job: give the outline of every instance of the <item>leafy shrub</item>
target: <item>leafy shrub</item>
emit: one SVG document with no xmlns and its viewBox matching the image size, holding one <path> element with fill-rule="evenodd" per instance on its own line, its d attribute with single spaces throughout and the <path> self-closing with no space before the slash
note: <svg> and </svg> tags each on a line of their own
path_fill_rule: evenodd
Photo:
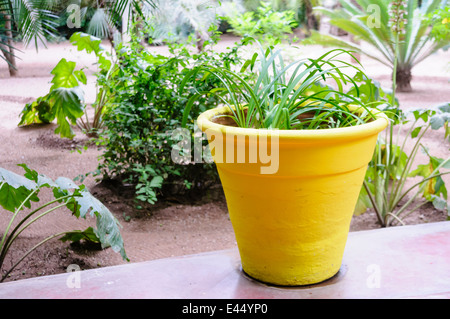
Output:
<svg viewBox="0 0 450 319">
<path fill-rule="evenodd" d="M 291 10 L 281 11 L 274 11 L 270 3 L 262 2 L 256 11 L 248 11 L 242 14 L 227 17 L 227 21 L 230 25 L 233 32 L 242 36 L 250 36 L 262 41 L 261 42 L 270 45 L 274 44 L 281 40 L 285 40 L 288 38 L 288 34 L 292 34 L 292 29 L 298 25 L 295 19 L 295 12 Z"/>
<path fill-rule="evenodd" d="M 428 24 L 432 26 L 432 31 L 431 29 L 430 35 L 438 42 L 443 41 L 449 38 L 450 34 L 450 6 L 442 6 L 434 11 L 429 13 L 425 18 L 425 20 Z"/>
<path fill-rule="evenodd" d="M 105 179 L 118 179 L 123 182 L 135 185 L 137 199 L 154 204 L 160 192 L 173 192 L 202 189 L 217 181 L 216 168 L 211 164 L 190 162 L 183 165 L 176 163 L 172 160 L 172 151 L 178 149 L 182 154 L 186 149 L 179 149 L 179 134 L 174 134 L 181 126 L 183 110 L 189 97 L 195 91 L 193 83 L 186 83 L 184 91 L 180 93 L 178 89 L 187 72 L 195 65 L 206 60 L 220 67 L 231 67 L 239 60 L 237 51 L 241 44 L 237 45 L 224 53 L 216 53 L 209 49 L 193 55 L 186 46 L 171 44 L 170 49 L 171 56 L 164 56 L 150 53 L 140 45 L 138 39 L 132 39 L 128 46 L 118 46 L 118 66 L 109 81 L 109 88 L 112 93 L 110 101 L 111 105 L 104 117 L 105 128 L 97 142 L 103 149 L 97 173 Z M 200 112 L 218 105 L 219 100 L 212 98 L 204 98 L 199 100 L 188 120 L 189 138 L 192 146 L 199 142 L 193 138 L 196 133 L 194 121 Z M 211 89 L 214 83 L 205 81 L 203 89 Z M 200 145 L 202 153 L 206 146 Z"/>
</svg>

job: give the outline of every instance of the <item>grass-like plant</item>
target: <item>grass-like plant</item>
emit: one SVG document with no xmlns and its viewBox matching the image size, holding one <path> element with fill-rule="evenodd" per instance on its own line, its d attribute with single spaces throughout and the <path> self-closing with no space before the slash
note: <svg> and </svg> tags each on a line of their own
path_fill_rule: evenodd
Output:
<svg viewBox="0 0 450 319">
<path fill-rule="evenodd" d="M 188 115 L 198 98 L 206 94 L 211 94 L 219 98 L 224 105 L 228 106 L 230 114 L 224 115 L 232 118 L 238 127 L 248 128 L 285 129 L 313 129 L 343 127 L 357 125 L 374 119 L 370 106 L 375 107 L 380 102 L 363 103 L 360 86 L 355 78 L 367 79 L 361 69 L 345 61 L 343 57 L 354 58 L 351 52 L 343 49 L 335 49 L 325 53 L 317 59 L 305 58 L 286 64 L 283 59 L 282 51 L 271 47 L 265 50 L 257 41 L 260 50 L 244 63 L 239 72 L 209 64 L 204 64 L 192 70 L 186 77 L 186 82 L 192 77 L 198 77 L 201 82 L 212 76 L 220 80 L 221 85 L 209 91 L 199 91 L 191 97 L 185 108 L 183 124 L 185 123 Z M 249 71 L 256 74 L 256 78 L 253 82 L 243 78 L 243 73 Z M 360 108 L 360 113 L 351 110 L 351 104 Z M 349 69 L 353 72 L 353 76 L 344 73 L 344 69 Z M 367 94 L 372 95 L 373 91 Z"/>
</svg>

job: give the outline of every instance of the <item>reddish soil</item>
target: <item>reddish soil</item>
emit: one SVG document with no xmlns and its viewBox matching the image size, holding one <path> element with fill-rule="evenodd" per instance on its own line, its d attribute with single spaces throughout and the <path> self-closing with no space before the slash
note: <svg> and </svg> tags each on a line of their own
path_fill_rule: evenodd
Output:
<svg viewBox="0 0 450 319">
<path fill-rule="evenodd" d="M 22 128 L 17 127 L 20 112 L 25 104 L 47 93 L 50 86 L 50 71 L 61 57 L 65 57 L 82 65 L 90 66 L 93 61 L 92 57 L 76 51 L 67 43 L 49 45 L 48 49 L 40 49 L 37 54 L 34 49 L 23 48 L 23 53 L 19 53 L 19 75 L 14 78 L 9 78 L 5 62 L 0 64 L 0 166 L 21 174 L 24 170 L 16 165 L 24 162 L 31 168 L 54 179 L 60 176 L 72 178 L 96 169 L 100 152 L 93 146 L 80 154 L 73 150 L 85 141 L 85 137 L 79 132 L 74 140 L 64 140 L 53 134 L 55 124 Z M 118 189 L 117 185 L 99 184 L 90 177 L 84 183 L 115 215 L 123 226 L 122 231 L 126 250 L 131 262 L 136 262 L 208 251 L 234 248 L 236 244 L 223 195 L 220 188 L 209 192 L 195 202 L 183 202 L 182 198 L 162 202 L 143 210 L 137 210 L 129 195 L 124 189 Z M 102 250 L 84 245 L 73 245 L 52 239 L 27 257 L 6 280 L 8 281 L 65 272 L 69 265 L 75 264 L 84 269 L 116 265 L 125 263 L 118 254 L 109 249 Z M 398 94 L 402 107 L 424 107 L 450 101 L 449 66 L 450 52 L 440 52 L 426 60 L 413 69 L 413 92 Z M 94 224 L 94 219 L 78 220 L 65 211 L 58 211 L 41 219 L 23 233 L 12 247 L 5 269 L 24 252 L 45 237 L 64 230 L 83 229 Z M 425 137 L 424 144 L 428 146 L 432 154 L 442 158 L 449 157 L 449 142 L 445 139 L 442 131 L 433 132 Z M 408 224 L 435 222 L 446 220 L 446 214 L 427 205 L 404 220 Z M 381 82 L 383 86 L 390 87 L 390 73 L 388 69 L 363 57 L 362 61 L 367 73 Z M 351 231 L 356 231 L 379 228 L 374 212 L 369 211 L 352 219 Z M 0 236 L 9 221 L 10 213 L 0 208 Z M 94 78 L 90 74 L 86 100 L 91 101 L 95 95 Z M 308 47 L 302 51 L 306 55 L 322 51 L 321 47 Z M 234 38 L 225 38 L 221 45 L 231 44 Z M 43 193 L 41 202 L 51 195 Z M 165 53 L 165 47 L 157 48 Z"/>
</svg>

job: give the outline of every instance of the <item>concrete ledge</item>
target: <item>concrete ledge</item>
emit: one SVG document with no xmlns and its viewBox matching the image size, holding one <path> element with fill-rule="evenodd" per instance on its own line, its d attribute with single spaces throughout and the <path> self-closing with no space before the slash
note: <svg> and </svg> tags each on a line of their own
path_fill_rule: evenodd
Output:
<svg viewBox="0 0 450 319">
<path fill-rule="evenodd" d="M 0 299 L 28 298 L 61 299 L 87 298 L 106 299 L 136 298 L 181 299 L 245 299 L 272 298 L 276 299 L 309 298 L 450 298 L 450 221 L 418 225 L 397 227 L 349 233 L 343 264 L 339 273 L 331 279 L 318 285 L 306 287 L 284 288 L 268 286 L 253 280 L 242 273 L 237 249 L 219 251 L 124 265 L 28 279 L 0 284 Z"/>
</svg>

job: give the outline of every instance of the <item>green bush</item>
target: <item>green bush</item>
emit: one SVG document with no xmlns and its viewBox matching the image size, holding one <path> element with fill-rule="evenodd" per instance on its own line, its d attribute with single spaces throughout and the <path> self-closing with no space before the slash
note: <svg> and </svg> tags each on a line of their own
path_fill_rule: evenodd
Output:
<svg viewBox="0 0 450 319">
<path fill-rule="evenodd" d="M 240 43 L 225 53 L 216 53 L 209 49 L 197 54 L 191 54 L 189 46 L 170 44 L 170 56 L 165 56 L 153 54 L 144 49 L 135 38 L 126 46 L 118 46 L 118 66 L 109 81 L 111 95 L 110 106 L 104 116 L 104 129 L 98 141 L 103 150 L 97 172 L 105 179 L 116 179 L 136 186 L 136 199 L 153 204 L 162 193 L 182 192 L 203 189 L 219 181 L 214 164 L 192 160 L 184 165 L 174 162 L 172 155 L 173 151 L 191 155 L 192 146 L 202 147 L 202 153 L 206 147 L 206 141 L 199 143 L 200 132 L 196 132 L 194 121 L 201 112 L 218 105 L 219 100 L 212 98 L 201 98 L 188 119 L 188 133 L 191 144 L 187 143 L 188 149 L 180 147 L 179 134 L 174 134 L 180 129 L 184 108 L 189 97 L 196 92 L 196 89 L 203 90 L 211 89 L 215 83 L 204 81 L 200 84 L 186 83 L 183 92 L 179 92 L 179 87 L 186 74 L 196 65 L 206 60 L 221 67 L 232 67 L 240 60 L 237 53 Z M 193 140 L 195 132 L 198 140 Z"/>
<path fill-rule="evenodd" d="M 292 29 L 296 27 L 298 24 L 295 19 L 295 13 L 293 10 L 279 11 L 273 10 L 271 3 L 261 2 L 260 5 L 256 11 L 248 11 L 242 14 L 226 17 L 227 21 L 230 25 L 233 32 L 241 36 L 250 36 L 255 38 L 268 45 L 273 45 L 282 40 L 288 40 L 288 35 L 293 33 Z"/>
</svg>

